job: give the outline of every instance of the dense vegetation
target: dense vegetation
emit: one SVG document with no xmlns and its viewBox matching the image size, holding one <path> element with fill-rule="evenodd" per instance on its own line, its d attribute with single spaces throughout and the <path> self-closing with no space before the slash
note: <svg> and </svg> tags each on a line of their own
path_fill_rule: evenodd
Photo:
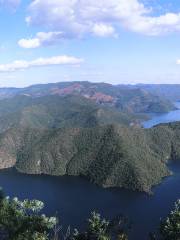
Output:
<svg viewBox="0 0 180 240">
<path fill-rule="evenodd" d="M 150 240 L 180 240 L 180 200 L 178 200 L 175 204 L 174 209 L 171 211 L 166 219 L 161 220 L 160 226 L 156 228 L 159 229 L 155 232 L 157 233 L 151 233 L 149 234 L 150 238 Z"/>
<path fill-rule="evenodd" d="M 92 127 L 98 125 L 102 125 L 114 123 L 119 123 L 127 125 L 138 122 L 137 119 L 142 119 L 143 116 L 125 113 L 116 111 L 111 107 L 100 106 L 96 104 L 92 101 L 79 96 L 68 96 L 64 97 L 54 96 L 49 96 L 37 98 L 33 98 L 25 96 L 18 96 L 12 99 L 0 100 L 0 132 L 3 132 L 8 129 L 14 127 L 24 127 L 42 129 L 50 128 L 75 127 Z"/>
<path fill-rule="evenodd" d="M 10 129 L 0 135 L 0 161 L 1 168 L 14 166 L 21 172 L 37 174 L 41 173 L 53 175 L 82 175 L 88 177 L 92 182 L 105 187 L 122 187 L 149 192 L 152 186 L 160 182 L 163 177 L 170 174 L 166 165 L 167 160 L 172 159 L 178 159 L 180 156 L 180 123 L 173 123 L 175 124 L 161 125 L 148 130 L 134 127 L 129 128 L 125 126 L 112 124 L 111 125 L 97 126 L 89 128 L 74 128 L 43 129 L 16 127 Z"/>
<path fill-rule="evenodd" d="M 174 209 L 172 210 L 166 220 L 162 221 L 160 228 L 160 233 L 164 240 L 173 240 L 180 239 L 180 200 L 176 202 L 175 205 Z"/>
<path fill-rule="evenodd" d="M 50 232 L 54 227 L 57 223 L 57 219 L 54 217 L 49 218 L 39 212 L 43 209 L 44 204 L 40 201 L 36 200 L 31 200 L 33 201 L 28 200 L 20 201 L 16 198 L 11 199 L 8 197 L 4 197 L 1 192 L 0 203 L 0 239 L 3 240 L 48 240 L 50 236 Z"/>
</svg>

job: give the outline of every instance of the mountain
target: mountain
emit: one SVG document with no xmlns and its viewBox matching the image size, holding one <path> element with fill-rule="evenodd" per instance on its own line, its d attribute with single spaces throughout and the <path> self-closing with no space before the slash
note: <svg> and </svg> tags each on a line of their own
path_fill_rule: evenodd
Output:
<svg viewBox="0 0 180 240">
<path fill-rule="evenodd" d="M 61 97 L 57 95 L 47 96 L 35 98 L 24 96 L 17 96 L 13 98 L 8 99 L 0 100 L 0 132 L 3 132 L 13 127 L 24 127 L 41 129 L 56 128 L 54 129 L 65 127 L 93 127 L 99 125 L 111 124 L 114 123 L 128 125 L 134 125 L 138 124 L 140 120 L 144 119 L 144 116 L 138 115 L 129 114 L 122 112 L 116 111 L 116 109 L 112 107 L 109 107 L 97 104 L 93 101 L 77 95 L 76 96 L 72 95 Z"/>
<path fill-rule="evenodd" d="M 156 95 L 160 97 L 162 97 L 174 102 L 176 101 L 180 101 L 180 84 L 148 84 L 147 85 L 142 84 L 137 86 L 141 88 L 148 92 Z"/>
<path fill-rule="evenodd" d="M 35 85 L 25 88 L 18 89 L 14 88 L 4 88 L 0 89 L 0 99 L 11 98 L 15 96 L 29 96 L 35 98 L 46 96 L 55 95 L 61 96 L 76 95 L 84 97 L 102 105 L 113 107 L 120 111 L 131 113 L 147 113 L 152 112 L 157 113 L 168 112 L 174 108 L 173 104 L 168 100 L 161 96 L 159 96 L 145 89 L 138 86 L 134 87 L 131 87 L 127 85 L 119 86 L 103 83 L 77 82 L 63 82 L 61 83 L 45 84 Z"/>
<path fill-rule="evenodd" d="M 148 130 L 137 128 L 130 128 L 119 125 L 107 125 L 88 128 L 71 128 L 49 129 L 15 128 L 10 129 L 0 136 L 0 162 L 1 167 L 9 167 L 14 166 L 20 171 L 24 173 L 35 174 L 65 175 L 85 176 L 94 183 L 104 187 L 122 187 L 136 190 L 149 192 L 152 186 L 159 183 L 162 178 L 170 174 L 166 164 L 167 160 L 172 159 L 177 160 L 180 156 L 180 123 L 163 125 Z"/>
</svg>

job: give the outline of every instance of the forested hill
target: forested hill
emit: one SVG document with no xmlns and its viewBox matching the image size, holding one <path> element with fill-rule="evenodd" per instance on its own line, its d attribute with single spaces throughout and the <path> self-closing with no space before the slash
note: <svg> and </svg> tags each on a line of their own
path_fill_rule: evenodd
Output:
<svg viewBox="0 0 180 240">
<path fill-rule="evenodd" d="M 180 84 L 148 84 L 143 84 L 139 85 L 136 85 L 136 87 L 139 87 L 144 90 L 149 92 L 150 93 L 154 94 L 163 98 L 169 99 L 171 101 L 180 101 Z"/>
<path fill-rule="evenodd" d="M 180 156 L 180 123 L 163 125 L 150 129 L 146 130 L 138 128 L 129 128 L 119 125 L 109 125 L 86 128 L 66 128 L 41 130 L 29 128 L 13 128 L 0 135 L 0 153 L 1 167 L 8 167 L 15 166 L 20 172 L 37 174 L 41 173 L 53 175 L 82 175 L 88 177 L 92 182 L 105 187 L 123 187 L 135 190 L 146 191 L 150 191 L 152 186 L 160 182 L 162 178 L 170 173 L 166 165 L 166 161 L 170 159 L 178 159 Z"/>
<path fill-rule="evenodd" d="M 157 113 L 168 112 L 174 108 L 173 104 L 162 95 L 160 95 L 155 91 L 151 91 L 140 86 L 131 86 L 125 85 L 117 86 L 105 83 L 76 82 L 60 82 L 62 83 L 46 84 L 34 85 L 29 87 L 23 88 L 0 88 L 0 99 L 4 99 L 11 98 L 17 96 L 29 96 L 35 98 L 52 95 L 63 96 L 76 95 L 92 100 L 97 103 L 103 105 L 113 107 L 120 111 L 131 113 L 147 113 L 152 112 Z"/>
<path fill-rule="evenodd" d="M 92 127 L 98 125 L 102 125 L 114 123 L 127 125 L 127 126 L 138 123 L 140 120 L 145 119 L 143 115 L 127 113 L 118 111 L 117 112 L 115 108 L 111 107 L 104 106 L 97 104 L 93 101 L 80 96 L 75 96 L 73 95 L 61 97 L 56 95 L 54 96 L 47 96 L 36 98 L 29 97 L 25 96 L 17 96 L 11 99 L 5 99 L 0 101 L 0 132 L 3 132 L 13 127 L 42 129 L 53 128 L 55 129 L 65 127 L 67 128 L 72 127 Z"/>
</svg>

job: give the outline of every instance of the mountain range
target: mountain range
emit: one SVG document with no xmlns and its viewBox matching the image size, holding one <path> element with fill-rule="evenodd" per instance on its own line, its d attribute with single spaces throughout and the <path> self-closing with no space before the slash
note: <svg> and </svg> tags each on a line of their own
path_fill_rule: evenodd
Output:
<svg viewBox="0 0 180 240">
<path fill-rule="evenodd" d="M 150 192 L 152 187 L 160 182 L 162 178 L 171 174 L 167 166 L 168 160 L 176 160 L 180 158 L 180 123 L 164 124 L 159 125 L 150 129 L 143 129 L 140 125 L 136 123 L 144 118 L 144 114 L 149 112 L 152 106 L 156 113 L 158 108 L 166 112 L 168 103 L 168 109 L 174 109 L 173 103 L 165 97 L 154 95 L 146 90 L 127 86 L 120 87 L 104 84 L 79 83 L 65 83 L 33 86 L 29 88 L 18 90 L 12 90 L 11 95 L 6 92 L 6 97 L 1 95 L 0 106 L 0 168 L 5 168 L 14 167 L 19 171 L 24 173 L 33 174 L 67 175 L 84 176 L 94 183 L 104 187 L 122 187 L 135 190 Z M 58 90 L 52 92 L 56 85 L 59 86 Z M 158 106 L 163 106 L 164 103 L 165 108 Z"/>
<path fill-rule="evenodd" d="M 64 82 L 60 83 L 44 84 L 30 86 L 25 88 L 0 88 L 0 99 L 4 99 L 11 98 L 17 96 L 27 96 L 35 98 L 40 97 L 52 95 L 64 96 L 75 95 L 81 96 L 87 99 L 93 100 L 95 102 L 99 104 L 108 106 L 113 107 L 120 111 L 131 113 L 147 113 L 152 112 L 157 113 L 168 112 L 174 108 L 170 98 L 170 101 L 165 93 L 165 96 L 158 91 L 152 90 L 153 86 L 148 88 L 144 84 L 143 86 L 135 85 L 113 85 L 105 83 L 76 82 Z M 180 90 L 176 88 L 176 92 Z"/>
</svg>

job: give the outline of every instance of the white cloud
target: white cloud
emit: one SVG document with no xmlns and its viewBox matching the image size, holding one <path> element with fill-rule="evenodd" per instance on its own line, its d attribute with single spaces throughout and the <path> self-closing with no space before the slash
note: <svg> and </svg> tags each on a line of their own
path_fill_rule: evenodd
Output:
<svg viewBox="0 0 180 240">
<path fill-rule="evenodd" d="M 180 60 L 179 58 L 176 62 L 177 65 L 180 65 Z"/>
<path fill-rule="evenodd" d="M 35 48 L 40 47 L 41 43 L 40 45 L 40 42 L 38 38 L 34 38 L 32 39 L 22 39 L 18 41 L 19 46 L 23 48 Z"/>
<path fill-rule="evenodd" d="M 18 43 L 20 47 L 27 48 L 37 48 L 41 46 L 51 45 L 57 42 L 61 39 L 63 38 L 63 36 L 62 32 L 40 32 L 36 34 L 35 38 L 25 39 L 20 39 Z"/>
<path fill-rule="evenodd" d="M 98 23 L 100 24 L 95 24 L 92 31 L 93 31 L 93 33 L 97 36 L 102 37 L 106 37 L 117 36 L 116 32 L 115 34 L 115 29 L 110 25 L 109 25 L 102 23 Z"/>
<path fill-rule="evenodd" d="M 28 49 L 33 48 L 37 48 L 43 46 L 47 46 L 52 45 L 57 43 L 61 40 L 68 37 L 69 39 L 70 35 L 70 33 L 67 37 L 67 34 L 59 31 L 60 32 L 56 31 L 52 32 L 38 32 L 34 38 L 25 39 L 21 39 L 18 41 L 18 45 L 23 48 L 27 48 Z M 92 29 L 92 33 L 96 36 L 101 37 L 117 37 L 117 33 L 116 35 L 115 30 L 111 25 L 100 23 L 99 24 L 95 24 Z"/>
<path fill-rule="evenodd" d="M 17 60 L 11 63 L 7 64 L 0 64 L 0 72 L 12 72 L 14 71 L 27 69 L 33 67 L 51 66 L 54 65 L 77 65 L 81 64 L 84 60 L 80 58 L 75 58 L 77 57 L 62 55 L 64 56 L 56 56 L 48 58 L 40 58 L 30 61 L 21 60 Z"/>
<path fill-rule="evenodd" d="M 174 13 L 168 12 L 164 14 L 157 16 L 154 14 L 153 9 L 147 7 L 139 0 L 64 0 L 33 0 L 29 7 L 29 13 L 25 21 L 30 25 L 36 25 L 45 27 L 48 32 L 40 33 L 45 35 L 40 37 L 39 33 L 33 38 L 20 40 L 19 45 L 26 48 L 33 48 L 56 43 L 59 40 L 63 38 L 74 38 L 72 37 L 81 38 L 90 35 L 95 35 L 101 37 L 109 37 L 111 36 L 116 37 L 122 27 L 130 31 L 152 36 L 170 33 L 173 32 L 180 32 L 180 13 Z"/>
</svg>

